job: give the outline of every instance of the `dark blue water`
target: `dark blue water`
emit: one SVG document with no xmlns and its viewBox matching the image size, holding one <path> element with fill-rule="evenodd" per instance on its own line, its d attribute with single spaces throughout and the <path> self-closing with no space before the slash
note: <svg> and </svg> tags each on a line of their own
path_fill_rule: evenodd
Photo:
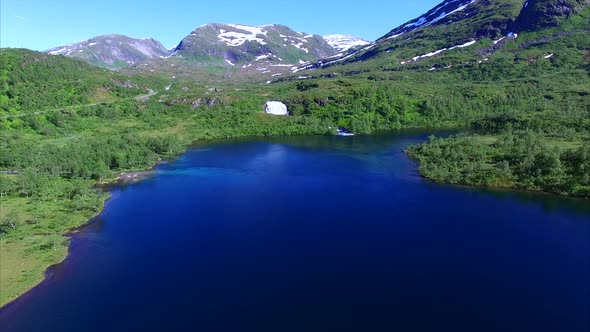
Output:
<svg viewBox="0 0 590 332">
<path fill-rule="evenodd" d="M 402 133 L 393 136 L 341 138 L 294 138 L 271 141 L 236 142 L 196 148 L 170 164 L 160 166 L 156 177 L 134 185 L 112 189 L 113 197 L 101 216 L 72 239 L 71 254 L 65 263 L 54 269 L 43 284 L 0 312 L 0 331 L 22 331 L 399 331 L 590 331 L 590 202 L 539 194 L 493 191 L 434 184 L 419 177 L 414 163 L 401 152 L 407 145 L 425 139 L 426 135 Z"/>
</svg>

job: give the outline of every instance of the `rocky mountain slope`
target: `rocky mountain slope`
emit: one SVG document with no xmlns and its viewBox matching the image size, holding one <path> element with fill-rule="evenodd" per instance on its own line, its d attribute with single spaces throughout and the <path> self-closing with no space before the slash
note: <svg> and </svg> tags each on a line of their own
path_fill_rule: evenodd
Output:
<svg viewBox="0 0 590 332">
<path fill-rule="evenodd" d="M 181 56 L 200 62 L 207 62 L 224 61 L 229 65 L 249 63 L 261 59 L 272 58 L 282 63 L 296 63 L 316 60 L 334 55 L 336 52 L 321 36 L 296 32 L 287 26 L 279 25 L 268 25 L 258 27 L 234 24 L 219 24 L 215 23 L 204 25 L 196 29 L 181 41 L 174 51 L 175 56 Z"/>
<path fill-rule="evenodd" d="M 198 27 L 187 36 L 171 51 L 166 50 L 159 42 L 153 39 L 135 39 L 120 35 L 99 36 L 86 41 L 69 44 L 51 49 L 45 52 L 55 55 L 62 55 L 83 60 L 91 64 L 111 69 L 131 68 L 131 72 L 150 73 L 167 73 L 177 76 L 200 74 L 199 68 L 218 68 L 217 71 L 229 71 L 241 73 L 248 77 L 272 78 L 287 73 L 301 65 L 311 63 L 370 43 L 354 36 L 337 35 L 323 36 L 297 32 L 287 26 L 281 25 L 250 26 L 246 25 L 211 23 Z"/>
<path fill-rule="evenodd" d="M 212 23 L 198 27 L 180 42 L 169 58 L 156 60 L 140 66 L 135 66 L 130 71 L 148 74 L 153 72 L 176 77 L 183 77 L 201 80 L 224 80 L 229 79 L 243 81 L 261 81 L 266 82 L 283 75 L 288 74 L 299 66 L 317 61 L 337 54 L 338 50 L 332 47 L 322 36 L 297 32 L 286 26 L 280 25 L 250 26 L 246 25 Z M 336 42 L 340 48 L 354 47 L 353 43 L 360 43 L 359 39 L 352 37 Z"/>
<path fill-rule="evenodd" d="M 493 40 L 492 45 L 479 45 L 488 48 L 478 53 L 483 55 L 492 53 L 504 45 L 506 41 L 517 38 L 520 32 L 533 31 L 555 27 L 562 21 L 588 7 L 590 1 L 585 0 L 446 0 L 424 14 L 397 27 L 374 42 L 361 49 L 352 49 L 339 56 L 298 67 L 294 72 L 325 67 L 333 65 L 351 63 L 376 58 L 397 60 L 398 64 L 403 65 L 439 55 L 448 51 L 470 47 L 482 40 Z M 485 55 L 479 61 L 486 61 Z"/>
<path fill-rule="evenodd" d="M 62 55 L 79 59 L 94 65 L 110 69 L 118 69 L 123 68 L 154 59 L 167 56 L 171 53 L 160 42 L 152 38 L 146 39 L 137 39 L 122 35 L 112 34 L 110 35 L 98 36 L 88 40 L 69 44 L 53 48 L 45 52 L 54 55 Z"/>
<path fill-rule="evenodd" d="M 565 19 L 578 12 L 590 4 L 590 0 L 558 0 L 556 1 L 527 1 L 515 22 L 513 30 L 518 31 L 532 31 L 548 27 L 553 27 L 557 26 Z"/>
</svg>

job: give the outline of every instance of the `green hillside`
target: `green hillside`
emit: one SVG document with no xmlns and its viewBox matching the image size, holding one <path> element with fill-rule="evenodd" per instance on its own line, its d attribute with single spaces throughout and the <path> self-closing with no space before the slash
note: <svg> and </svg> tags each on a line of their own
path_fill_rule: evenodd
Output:
<svg viewBox="0 0 590 332">
<path fill-rule="evenodd" d="M 0 97 L 2 101 L 0 108 L 0 119 L 7 116 L 86 104 L 108 102 L 145 93 L 140 84 L 129 81 L 129 78 L 114 74 L 82 62 L 63 57 L 20 49 L 2 49 L 0 59 L 1 74 L 0 79 Z"/>
</svg>

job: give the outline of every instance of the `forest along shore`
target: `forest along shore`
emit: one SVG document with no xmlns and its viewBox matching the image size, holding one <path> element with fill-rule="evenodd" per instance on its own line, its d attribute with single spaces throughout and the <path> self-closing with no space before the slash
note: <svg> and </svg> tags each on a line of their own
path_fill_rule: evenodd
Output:
<svg viewBox="0 0 590 332">
<path fill-rule="evenodd" d="M 42 213 L 49 213 L 63 221 L 61 230 L 53 234 L 35 238 L 41 243 L 29 243 L 27 237 L 22 244 L 9 238 L 0 237 L 0 249 L 2 264 L 0 264 L 0 309 L 26 293 L 41 283 L 45 278 L 47 269 L 63 262 L 68 257 L 69 243 L 69 232 L 85 225 L 101 213 L 107 201 L 110 197 L 110 193 L 103 191 L 92 191 L 89 195 L 96 194 L 96 197 L 91 198 L 93 209 L 76 208 L 72 213 L 67 213 L 67 209 L 72 207 L 62 202 L 56 201 L 52 202 L 40 201 L 35 205 L 35 209 L 27 208 L 27 203 L 21 200 L 6 200 L 2 198 L 2 208 L 9 211 L 5 216 L 3 227 L 10 227 L 13 232 L 21 231 L 28 226 L 33 226 L 42 224 L 35 216 Z M 133 184 L 154 176 L 155 172 L 152 168 L 144 171 L 124 172 L 119 174 L 113 179 L 103 184 L 105 189 L 114 184 Z M 20 210 L 27 213 L 28 218 L 24 220 L 18 217 L 24 215 L 15 213 Z M 13 175 L 22 174 L 22 172 L 13 170 L 3 173 Z M 23 251 L 27 251 L 29 247 L 28 254 L 23 257 Z"/>
</svg>

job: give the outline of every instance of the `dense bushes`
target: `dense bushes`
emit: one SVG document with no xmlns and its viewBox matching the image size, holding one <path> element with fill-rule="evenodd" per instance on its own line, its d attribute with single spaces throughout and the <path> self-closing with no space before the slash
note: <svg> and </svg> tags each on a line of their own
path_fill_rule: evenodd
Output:
<svg viewBox="0 0 590 332">
<path fill-rule="evenodd" d="M 117 98 L 129 97 L 139 95 L 142 91 L 136 87 L 127 87 L 117 83 L 118 76 L 80 61 L 74 60 L 61 56 L 57 56 L 17 49 L 2 49 L 0 59 L 0 115 L 13 114 L 23 112 L 42 111 L 62 107 L 84 104 Z"/>
<path fill-rule="evenodd" d="M 524 189 L 550 191 L 557 193 L 590 197 L 590 184 L 588 180 L 590 172 L 590 143 L 582 141 L 578 146 L 564 146 L 558 141 L 551 141 L 546 137 L 530 131 L 508 131 L 496 136 L 460 135 L 443 139 L 432 137 L 427 143 L 409 148 L 409 153 L 421 162 L 420 171 L 426 176 L 440 182 L 520 188 Z"/>
</svg>

